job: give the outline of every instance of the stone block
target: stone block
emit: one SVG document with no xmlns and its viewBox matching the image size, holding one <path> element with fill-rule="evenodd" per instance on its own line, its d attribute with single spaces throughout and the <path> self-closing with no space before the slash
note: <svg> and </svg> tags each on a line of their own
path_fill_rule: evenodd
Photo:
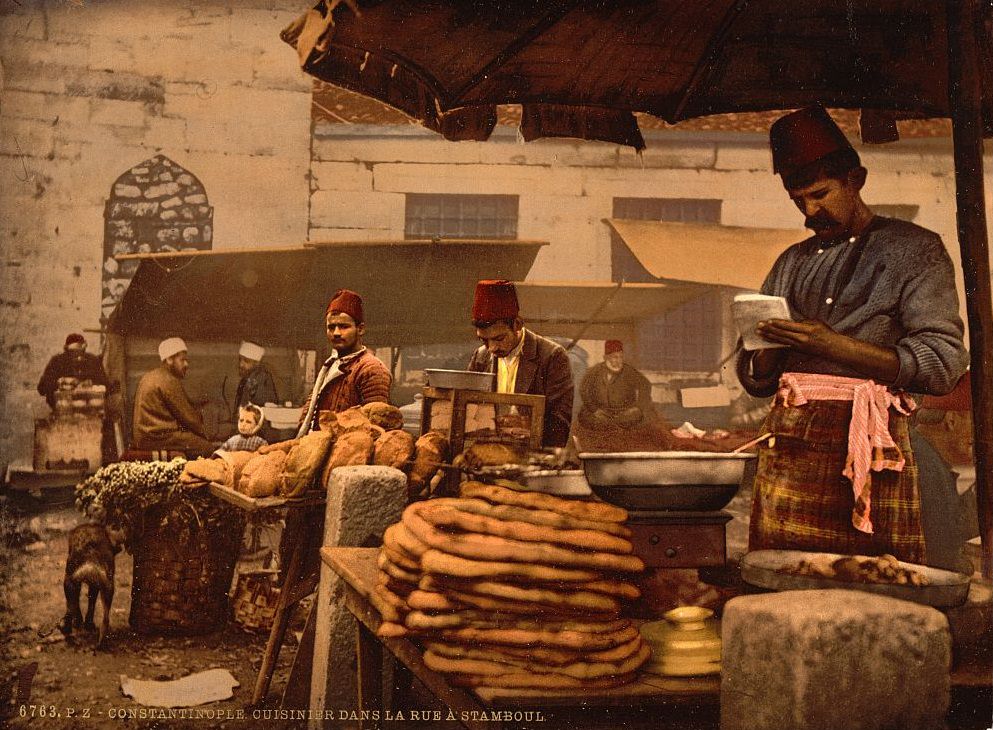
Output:
<svg viewBox="0 0 993 730">
<path fill-rule="evenodd" d="M 327 191 L 346 191 L 371 192 L 373 188 L 373 171 L 370 166 L 362 163 L 338 162 L 314 162 L 311 168 L 314 184 L 317 189 Z"/>
<path fill-rule="evenodd" d="M 327 489 L 324 546 L 378 546 L 386 528 L 399 520 L 406 503 L 406 476 L 394 468 L 377 466 L 352 466 L 338 468 L 332 472 Z M 314 709 L 354 707 L 358 701 L 354 672 L 346 669 L 355 665 L 356 621 L 344 606 L 344 582 L 332 571 L 322 564 L 320 585 L 316 604 L 317 612 L 314 652 L 314 672 L 312 677 L 310 707 Z"/>
<path fill-rule="evenodd" d="M 325 125 L 315 130 L 313 153 L 315 160 L 349 162 L 374 162 L 440 163 L 461 164 L 480 163 L 481 146 L 488 143 L 464 142 L 449 142 L 433 132 L 416 128 L 396 127 L 390 135 L 356 134 L 356 125 Z"/>
<path fill-rule="evenodd" d="M 376 166 L 374 172 L 375 190 L 385 192 L 467 194 L 510 194 L 525 195 L 536 189 L 553 191 L 559 195 L 573 195 L 578 196 L 582 194 L 582 171 L 574 168 L 560 168 L 541 166 L 508 165 L 499 167 L 484 165 L 416 164 L 399 164 L 385 163 Z"/>
<path fill-rule="evenodd" d="M 90 119 L 91 124 L 100 125 L 132 127 L 145 127 L 147 111 L 142 102 L 124 101 L 113 99 L 105 99 L 95 98 L 90 101 L 91 110 Z"/>
<path fill-rule="evenodd" d="M 772 164 L 767 141 L 764 137 L 757 137 L 752 144 L 718 143 L 714 168 L 724 170 L 763 171 L 772 176 Z"/>
<path fill-rule="evenodd" d="M 784 592 L 735 598 L 725 605 L 722 624 L 721 730 L 782 730 L 789 727 L 807 730 L 890 730 L 894 728 L 943 729 L 949 704 L 951 644 L 948 622 L 941 612 L 926 606 L 862 592 L 842 590 Z"/>
<path fill-rule="evenodd" d="M 142 196 L 142 192 L 140 188 L 136 186 L 123 184 L 117 184 L 114 186 L 113 193 L 115 196 L 127 198 L 139 198 Z"/>
<path fill-rule="evenodd" d="M 168 196 L 174 196 L 181 191 L 181 187 L 176 181 L 159 185 L 153 185 L 145 189 L 143 194 L 145 198 L 151 199 L 164 198 Z"/>
<path fill-rule="evenodd" d="M 334 228 L 385 228 L 402 230 L 404 226 L 405 195 L 397 193 L 363 193 L 339 191 L 317 191 L 311 197 L 311 225 L 319 227 Z"/>
<path fill-rule="evenodd" d="M 0 155 L 15 157 L 36 158 L 44 158 L 53 150 L 54 140 L 54 134 L 51 124 L 35 120 L 21 119 L 3 119 L 2 124 L 3 133 L 0 137 Z"/>
</svg>

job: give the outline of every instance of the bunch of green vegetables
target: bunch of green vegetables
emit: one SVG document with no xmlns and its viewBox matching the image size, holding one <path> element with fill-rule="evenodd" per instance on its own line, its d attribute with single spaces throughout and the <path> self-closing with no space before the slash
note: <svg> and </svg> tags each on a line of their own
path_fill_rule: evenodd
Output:
<svg viewBox="0 0 993 730">
<path fill-rule="evenodd" d="M 140 538 L 151 509 L 158 519 L 181 533 L 201 529 L 229 529 L 238 518 L 237 509 L 215 498 L 206 488 L 190 489 L 181 484 L 179 479 L 186 461 L 179 458 L 170 461 L 137 462 L 133 461 L 112 463 L 102 468 L 77 486 L 75 492 L 77 509 L 102 520 L 109 527 L 126 532 L 125 546 L 129 549 Z"/>
</svg>

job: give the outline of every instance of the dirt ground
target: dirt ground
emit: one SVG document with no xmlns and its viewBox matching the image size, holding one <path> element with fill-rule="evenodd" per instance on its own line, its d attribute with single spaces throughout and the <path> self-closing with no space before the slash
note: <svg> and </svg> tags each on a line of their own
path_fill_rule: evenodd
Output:
<svg viewBox="0 0 993 730">
<path fill-rule="evenodd" d="M 77 630 L 68 641 L 58 627 L 66 606 L 62 584 L 70 529 L 82 519 L 71 503 L 67 492 L 58 501 L 46 496 L 47 504 L 28 498 L 9 498 L 0 502 L 0 634 L 0 727 L 37 728 L 115 727 L 125 724 L 114 715 L 140 706 L 121 692 L 121 676 L 149 680 L 171 680 L 212 668 L 228 669 L 238 682 L 231 699 L 203 706 L 219 714 L 187 723 L 173 719 L 167 721 L 127 720 L 128 727 L 194 727 L 200 728 L 259 727 L 259 723 L 228 718 L 246 710 L 255 682 L 266 637 L 245 632 L 230 623 L 223 630 L 198 638 L 138 636 L 128 625 L 132 572 L 132 557 L 124 552 L 118 555 L 110 632 L 102 649 L 95 650 L 96 634 Z M 296 647 L 292 630 L 282 652 L 265 706 L 276 706 L 285 685 Z"/>
<path fill-rule="evenodd" d="M 296 631 L 302 630 L 303 615 L 295 616 L 266 700 L 257 708 L 248 707 L 265 644 L 265 636 L 245 633 L 232 624 L 214 634 L 189 638 L 146 637 L 136 634 L 128 625 L 132 567 L 131 557 L 123 552 L 117 558 L 116 591 L 106 647 L 95 652 L 96 634 L 78 632 L 67 641 L 57 627 L 66 608 L 62 586 L 69 530 L 82 519 L 72 506 L 68 492 L 59 499 L 0 498 L 0 728 L 96 728 L 127 727 L 150 728 L 243 728 L 302 727 L 306 724 L 252 718 L 253 709 L 265 710 L 278 707 L 296 649 Z M 121 692 L 121 676 L 150 680 L 171 680 L 212 668 L 228 669 L 239 683 L 230 699 L 201 706 L 205 714 L 195 719 L 127 719 L 128 711 L 145 709 Z M 635 707 L 626 717 L 612 711 L 593 724 L 598 729 L 703 730 L 719 726 L 717 707 L 688 714 L 685 709 L 647 717 Z M 947 730 L 985 730 L 993 725 L 990 719 L 990 691 L 953 692 Z M 728 540 L 733 555 L 744 542 L 744 532 L 737 518 L 747 501 L 739 496 L 728 508 L 737 516 L 729 527 Z M 459 727 L 455 722 L 427 725 L 406 722 L 387 726 L 415 730 Z M 441 707 L 417 685 L 413 707 Z M 572 726 L 570 720 L 549 718 L 548 730 Z M 583 716 L 584 725 L 591 722 L 588 713 Z"/>
</svg>

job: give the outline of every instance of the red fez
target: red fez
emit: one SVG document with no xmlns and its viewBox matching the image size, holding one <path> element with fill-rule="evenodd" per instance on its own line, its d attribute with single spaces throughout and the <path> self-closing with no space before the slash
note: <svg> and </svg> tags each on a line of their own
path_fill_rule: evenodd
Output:
<svg viewBox="0 0 993 730">
<path fill-rule="evenodd" d="M 619 340 L 606 340 L 604 348 L 604 357 L 618 352 L 623 352 L 623 343 Z"/>
<path fill-rule="evenodd" d="M 85 337 L 81 334 L 77 333 L 72 333 L 67 336 L 65 341 L 64 348 L 67 348 L 75 344 L 81 344 L 85 345 L 86 343 Z"/>
<path fill-rule="evenodd" d="M 770 144 L 773 161 L 773 172 L 787 177 L 800 169 L 834 152 L 853 149 L 849 141 L 822 105 L 813 105 L 784 116 L 774 122 L 770 129 Z"/>
<path fill-rule="evenodd" d="M 491 322 L 517 318 L 519 314 L 519 305 L 515 287 L 509 280 L 482 280 L 477 283 L 472 310 L 472 322 Z"/>
<path fill-rule="evenodd" d="M 348 314 L 358 324 L 364 321 L 362 301 L 361 296 L 355 292 L 347 289 L 339 289 L 335 293 L 328 305 L 326 314 Z"/>
</svg>

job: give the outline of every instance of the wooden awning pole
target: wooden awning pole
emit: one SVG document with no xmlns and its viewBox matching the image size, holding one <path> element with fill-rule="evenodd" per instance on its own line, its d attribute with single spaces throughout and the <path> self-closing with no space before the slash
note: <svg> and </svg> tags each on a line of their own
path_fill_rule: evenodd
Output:
<svg viewBox="0 0 993 730">
<path fill-rule="evenodd" d="M 977 479 L 978 512 L 983 559 L 983 576 L 988 579 L 993 577 L 993 456 L 993 310 L 987 226 L 984 205 L 982 117 L 982 87 L 976 29 L 979 17 L 976 0 L 947 0 L 946 5 L 949 58 L 949 101 L 952 119 L 956 184 L 957 224 L 965 286 L 970 339 L 973 409 L 974 451 Z"/>
</svg>

